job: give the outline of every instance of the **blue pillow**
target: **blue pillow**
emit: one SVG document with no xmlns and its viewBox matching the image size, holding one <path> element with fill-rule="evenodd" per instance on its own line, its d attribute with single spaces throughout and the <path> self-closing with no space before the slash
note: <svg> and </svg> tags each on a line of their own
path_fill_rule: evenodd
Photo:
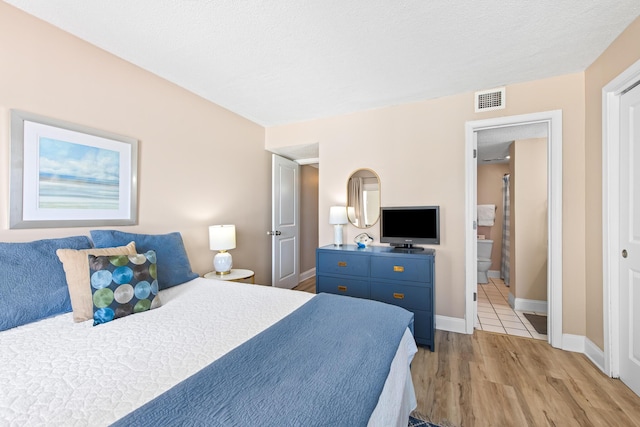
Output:
<svg viewBox="0 0 640 427">
<path fill-rule="evenodd" d="M 157 263 L 156 254 L 153 250 L 143 254 L 102 256 L 88 255 L 93 308 L 94 326 L 122 317 L 156 308 L 162 305 L 158 296 Z"/>
<path fill-rule="evenodd" d="M 8 329 L 55 315 L 71 311 L 71 304 L 64 269 L 56 254 L 56 249 L 91 249 L 91 242 L 87 236 L 74 236 L 65 238 L 49 239 L 23 243 L 14 243 L 0 242 L 0 331 Z"/>
<path fill-rule="evenodd" d="M 161 235 L 153 235 L 129 233 L 115 230 L 91 230 L 91 234 L 95 247 L 100 248 L 112 247 L 125 245 L 134 240 L 136 249 L 140 253 L 144 253 L 150 250 L 155 250 L 157 257 L 157 262 L 160 267 L 158 270 L 158 281 L 160 285 L 160 289 L 164 289 L 178 285 L 198 277 L 198 274 L 192 272 L 190 264 L 183 242 L 181 234 L 177 232 Z"/>
</svg>

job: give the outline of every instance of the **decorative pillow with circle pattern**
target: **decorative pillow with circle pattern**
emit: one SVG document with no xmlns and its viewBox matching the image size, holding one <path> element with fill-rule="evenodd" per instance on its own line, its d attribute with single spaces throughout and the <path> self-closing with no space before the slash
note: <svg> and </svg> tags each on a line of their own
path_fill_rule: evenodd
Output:
<svg viewBox="0 0 640 427">
<path fill-rule="evenodd" d="M 157 265 L 155 251 L 151 250 L 143 254 L 102 256 L 88 255 L 90 274 L 90 280 L 93 304 L 93 312 L 94 326 L 103 323 L 132 314 L 150 310 L 159 307 L 161 303 L 158 294 Z"/>
</svg>

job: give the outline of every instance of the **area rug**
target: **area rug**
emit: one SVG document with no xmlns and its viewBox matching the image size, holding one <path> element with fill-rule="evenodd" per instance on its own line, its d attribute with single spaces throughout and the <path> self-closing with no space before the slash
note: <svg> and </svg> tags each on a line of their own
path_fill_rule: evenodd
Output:
<svg viewBox="0 0 640 427">
<path fill-rule="evenodd" d="M 538 333 L 543 335 L 547 335 L 547 315 L 539 315 L 527 313 L 524 313 L 524 315 L 529 321 L 536 331 Z"/>
<path fill-rule="evenodd" d="M 419 414 L 413 413 L 409 418 L 409 420 L 408 427 L 440 427 L 436 424 L 434 424 L 426 420 L 422 419 L 423 417 L 422 418 Z"/>
</svg>

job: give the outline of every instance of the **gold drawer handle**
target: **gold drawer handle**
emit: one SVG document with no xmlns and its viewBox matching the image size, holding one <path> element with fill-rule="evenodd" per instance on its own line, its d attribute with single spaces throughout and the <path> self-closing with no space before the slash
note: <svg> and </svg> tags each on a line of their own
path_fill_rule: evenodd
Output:
<svg viewBox="0 0 640 427">
<path fill-rule="evenodd" d="M 394 266 L 393 269 L 394 272 L 404 272 L 404 267 L 402 266 Z"/>
<path fill-rule="evenodd" d="M 339 261 L 341 262 L 338 262 L 338 266 L 341 267 L 346 267 L 347 265 L 347 263 L 343 261 Z"/>
<path fill-rule="evenodd" d="M 341 286 L 343 285 L 339 286 L 338 285 L 338 290 L 341 291 L 347 291 L 347 287 L 345 286 Z"/>
<path fill-rule="evenodd" d="M 402 293 L 394 293 L 393 296 L 396 299 L 404 299 L 404 294 Z"/>
</svg>

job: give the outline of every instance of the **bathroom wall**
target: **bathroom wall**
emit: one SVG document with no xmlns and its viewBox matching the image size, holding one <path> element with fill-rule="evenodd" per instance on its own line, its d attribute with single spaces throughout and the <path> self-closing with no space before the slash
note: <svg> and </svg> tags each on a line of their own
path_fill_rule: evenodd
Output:
<svg viewBox="0 0 640 427">
<path fill-rule="evenodd" d="M 510 291 L 516 299 L 547 301 L 547 257 L 548 253 L 547 230 L 547 139 L 536 139 L 518 140 L 513 145 L 514 149 L 512 173 L 511 179 L 512 183 L 512 232 L 511 287 Z"/>
<path fill-rule="evenodd" d="M 509 173 L 509 163 L 493 164 L 479 165 L 477 169 L 477 204 L 492 204 L 496 206 L 496 219 L 493 227 L 479 226 L 477 234 L 486 236 L 484 238 L 494 240 L 491 257 L 492 262 L 490 270 L 500 270 L 502 243 L 503 205 L 502 194 L 502 179 L 504 175 Z"/>
</svg>

